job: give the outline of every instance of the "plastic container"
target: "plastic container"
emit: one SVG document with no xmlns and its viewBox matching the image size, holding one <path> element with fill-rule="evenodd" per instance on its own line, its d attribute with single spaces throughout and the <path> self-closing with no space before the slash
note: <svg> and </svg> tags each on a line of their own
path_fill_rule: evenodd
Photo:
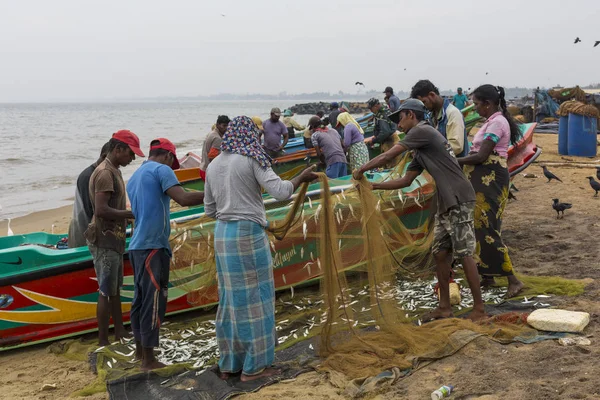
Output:
<svg viewBox="0 0 600 400">
<path fill-rule="evenodd" d="M 437 400 L 441 399 L 445 397 L 449 397 L 451 393 L 454 388 L 452 385 L 445 385 L 431 393 L 431 399 L 433 400 Z"/>
<path fill-rule="evenodd" d="M 597 119 L 593 117 L 587 117 L 580 115 L 570 113 L 568 119 L 568 155 L 572 156 L 591 157 L 595 157 L 597 154 Z"/>
<path fill-rule="evenodd" d="M 568 155 L 568 116 L 563 116 L 559 118 L 558 139 L 558 153 L 561 155 Z"/>
<path fill-rule="evenodd" d="M 450 282 L 449 286 L 450 298 L 450 304 L 452 305 L 456 305 L 460 304 L 461 300 L 460 289 L 459 285 L 455 282 Z M 437 292 L 438 300 L 440 296 L 440 292 L 438 288 L 436 294 Z"/>
</svg>

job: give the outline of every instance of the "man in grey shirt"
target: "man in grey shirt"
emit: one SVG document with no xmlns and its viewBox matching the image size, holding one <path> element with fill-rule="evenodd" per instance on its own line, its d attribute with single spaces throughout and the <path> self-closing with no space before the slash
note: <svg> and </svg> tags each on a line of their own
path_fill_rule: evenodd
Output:
<svg viewBox="0 0 600 400">
<path fill-rule="evenodd" d="M 473 310 L 469 316 L 472 320 L 479 320 L 485 316 L 477 267 L 473 257 L 476 246 L 474 223 L 475 193 L 470 183 L 464 175 L 447 140 L 434 128 L 425 121 L 426 109 L 423 103 L 416 99 L 409 99 L 402 104 L 396 113 L 389 116 L 391 120 L 398 123 L 399 128 L 406 133 L 406 137 L 392 148 L 361 167 L 355 174 L 355 179 L 361 179 L 364 172 L 383 165 L 407 150 L 412 150 L 414 155 L 407 172 L 402 178 L 372 185 L 374 190 L 394 190 L 410 186 L 415 178 L 425 169 L 430 173 L 436 183 L 438 208 L 435 216 L 434 239 L 432 248 L 437 268 L 436 272 L 440 289 L 440 302 L 438 308 L 424 317 L 424 320 L 452 317 L 453 313 L 450 305 L 449 290 L 449 282 L 452 272 L 449 256 L 461 260 L 474 300 Z"/>
<path fill-rule="evenodd" d="M 310 119 L 308 125 L 311 132 L 312 132 L 311 139 L 312 144 L 315 149 L 320 160 L 326 167 L 326 174 L 330 179 L 334 179 L 343 176 L 347 175 L 347 160 L 344 152 L 342 140 L 336 130 L 324 126 L 321 119 L 315 116 Z"/>
</svg>

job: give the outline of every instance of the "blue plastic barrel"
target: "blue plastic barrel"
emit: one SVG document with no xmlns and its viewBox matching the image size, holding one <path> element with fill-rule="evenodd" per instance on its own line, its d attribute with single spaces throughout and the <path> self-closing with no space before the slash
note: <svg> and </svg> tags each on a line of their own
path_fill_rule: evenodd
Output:
<svg viewBox="0 0 600 400">
<path fill-rule="evenodd" d="M 568 155 L 568 116 L 562 116 L 559 118 L 558 141 L 558 153 L 561 155 Z"/>
<path fill-rule="evenodd" d="M 574 156 L 591 157 L 595 157 L 597 154 L 597 119 L 593 117 L 587 117 L 571 113 L 570 112 L 568 119 L 568 155 Z"/>
</svg>

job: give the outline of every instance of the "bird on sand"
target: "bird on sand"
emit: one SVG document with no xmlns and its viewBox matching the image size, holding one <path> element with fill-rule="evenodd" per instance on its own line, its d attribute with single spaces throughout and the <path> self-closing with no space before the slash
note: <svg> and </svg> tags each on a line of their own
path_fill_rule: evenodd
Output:
<svg viewBox="0 0 600 400">
<path fill-rule="evenodd" d="M 596 181 L 592 176 L 590 176 L 586 178 L 590 179 L 589 180 L 590 185 L 595 192 L 595 193 L 594 197 L 598 197 L 598 193 L 600 190 L 600 182 Z"/>
<path fill-rule="evenodd" d="M 355 84 L 355 85 L 359 85 L 363 86 L 365 85 L 361 82 L 357 81 Z"/>
<path fill-rule="evenodd" d="M 11 220 L 12 219 L 8 218 L 7 229 L 7 236 L 13 236 L 14 234 L 14 233 L 10 227 Z"/>
<path fill-rule="evenodd" d="M 573 207 L 571 203 L 561 203 L 560 204 L 559 199 L 554 198 L 556 199 L 553 199 L 553 204 L 552 206 L 555 211 L 556 209 L 557 215 L 557 219 L 561 218 L 560 214 L 562 211 L 562 218 L 564 218 L 564 211 Z"/>
<path fill-rule="evenodd" d="M 600 166 L 597 166 L 596 168 L 597 170 L 596 175 L 598 180 L 600 180 Z"/>
<path fill-rule="evenodd" d="M 548 180 L 547 184 L 548 183 L 553 179 L 554 179 L 562 183 L 562 181 L 555 175 L 548 170 L 546 166 L 542 166 L 544 175 Z"/>
<path fill-rule="evenodd" d="M 579 39 L 581 38 L 577 37 L 574 42 L 574 44 L 576 44 L 582 41 Z"/>
<path fill-rule="evenodd" d="M 595 41 L 595 43 L 593 47 L 597 47 L 600 43 L 600 41 Z"/>
</svg>

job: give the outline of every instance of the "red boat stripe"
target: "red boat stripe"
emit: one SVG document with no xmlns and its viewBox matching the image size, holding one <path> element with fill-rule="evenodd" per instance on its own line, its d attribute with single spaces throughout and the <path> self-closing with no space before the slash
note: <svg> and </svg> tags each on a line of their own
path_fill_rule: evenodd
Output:
<svg viewBox="0 0 600 400">
<path fill-rule="evenodd" d="M 160 287 L 154 276 L 150 267 L 150 262 L 152 258 L 158 251 L 158 249 L 153 249 L 150 253 L 146 260 L 145 264 L 145 268 L 151 279 L 157 291 L 159 291 Z"/>
</svg>

